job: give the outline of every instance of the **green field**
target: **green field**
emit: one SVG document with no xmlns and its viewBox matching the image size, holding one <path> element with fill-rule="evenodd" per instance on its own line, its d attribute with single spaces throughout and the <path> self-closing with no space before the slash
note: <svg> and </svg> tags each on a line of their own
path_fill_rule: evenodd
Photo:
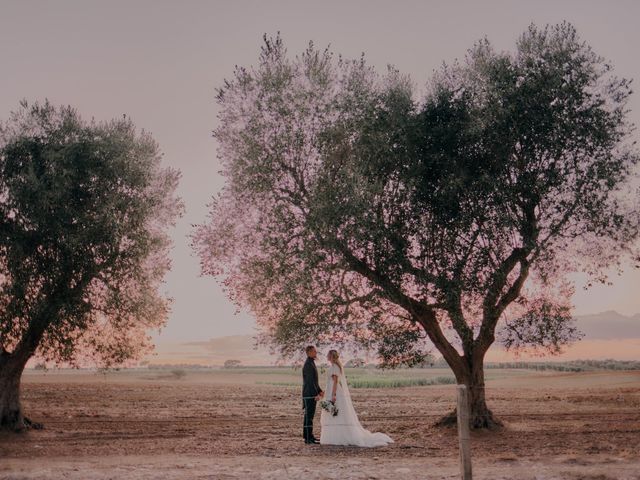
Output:
<svg viewBox="0 0 640 480">
<path fill-rule="evenodd" d="M 79 369 L 52 369 L 48 370 L 32 369 L 25 371 L 26 379 L 35 374 L 53 382 L 62 377 L 68 377 L 71 382 L 75 378 L 92 378 L 96 381 L 156 381 L 214 383 L 232 385 L 252 385 L 277 386 L 294 389 L 300 388 L 302 384 L 302 375 L 300 367 L 240 367 L 230 368 L 189 366 L 185 365 L 166 365 L 154 367 L 112 370 Z M 370 388 L 376 389 L 385 388 L 422 387 L 426 388 L 436 385 L 451 385 L 457 383 L 449 367 L 439 367 L 385 370 L 369 366 L 358 368 L 346 368 L 346 375 L 351 389 Z M 590 361 L 578 361 L 574 362 L 527 362 L 492 364 L 486 364 L 485 379 L 489 383 L 498 380 L 522 379 L 534 375 L 544 375 L 560 372 L 572 373 L 594 371 L 633 370 L 638 368 L 638 362 Z M 319 369 L 321 386 L 326 380 L 326 366 L 320 364 Z"/>
<path fill-rule="evenodd" d="M 455 384 L 455 379 L 451 371 L 447 368 L 406 369 L 390 370 L 384 370 L 373 368 L 347 368 L 345 372 L 350 387 L 354 389 L 363 388 L 391 388 Z M 301 373 L 300 369 L 284 368 L 239 368 L 217 371 L 221 375 L 233 375 L 244 374 L 258 377 L 255 383 L 259 385 L 272 385 L 288 387 L 298 387 L 302 385 Z M 510 377 L 516 375 L 526 375 L 528 372 L 519 372 L 515 369 L 487 372 L 487 380 Z M 319 372 L 322 382 L 326 374 L 325 367 L 319 367 Z"/>
</svg>

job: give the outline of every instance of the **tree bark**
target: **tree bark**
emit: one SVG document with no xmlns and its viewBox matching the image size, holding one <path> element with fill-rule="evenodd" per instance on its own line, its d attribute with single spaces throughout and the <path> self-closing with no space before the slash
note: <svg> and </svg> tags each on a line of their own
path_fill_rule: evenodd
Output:
<svg viewBox="0 0 640 480">
<path fill-rule="evenodd" d="M 6 430 L 21 431 L 29 428 L 42 429 L 42 424 L 31 422 L 31 420 L 23 416 L 20 399 L 20 385 L 23 372 L 28 361 L 34 354 L 48 324 L 48 310 L 43 308 L 43 313 L 34 319 L 12 353 L 0 348 L 0 430 Z"/>
<path fill-rule="evenodd" d="M 488 340 L 481 343 L 471 342 L 465 345 L 465 355 L 461 356 L 451 343 L 447 340 L 439 326 L 433 312 L 427 311 L 420 311 L 415 320 L 422 326 L 432 342 L 441 353 L 454 373 L 458 384 L 463 384 L 467 387 L 470 406 L 470 427 L 475 429 L 484 428 L 492 429 L 502 425 L 493 415 L 486 404 L 484 374 L 484 356 L 492 342 Z M 455 410 L 436 422 L 436 426 L 449 426 L 457 424 L 457 412 Z"/>
<path fill-rule="evenodd" d="M 20 399 L 20 386 L 21 378 L 26 362 L 18 356 L 6 352 L 0 353 L 0 429 L 5 430 L 21 431 L 30 427 L 37 428 L 41 428 L 41 425 L 32 423 L 31 421 L 23 416 Z"/>
<path fill-rule="evenodd" d="M 495 418 L 491 410 L 487 407 L 485 395 L 484 364 L 484 358 L 475 361 L 471 367 L 471 372 L 470 381 L 466 384 L 469 392 L 470 412 L 470 424 L 471 428 L 478 429 L 482 428 L 491 429 L 502 426 L 501 422 Z"/>
<path fill-rule="evenodd" d="M 486 404 L 484 374 L 484 354 L 469 357 L 465 356 L 465 360 L 471 358 L 471 361 L 467 362 L 464 368 L 450 365 L 454 373 L 458 384 L 463 384 L 467 387 L 470 406 L 469 422 L 472 429 L 494 429 L 503 425 L 493 414 Z M 435 423 L 438 426 L 452 426 L 457 424 L 457 410 L 451 412 Z"/>
</svg>

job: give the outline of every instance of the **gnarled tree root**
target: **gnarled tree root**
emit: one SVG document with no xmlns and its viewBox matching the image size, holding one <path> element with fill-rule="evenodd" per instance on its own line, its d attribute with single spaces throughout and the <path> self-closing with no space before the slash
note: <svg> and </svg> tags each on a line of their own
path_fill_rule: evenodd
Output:
<svg viewBox="0 0 640 480">
<path fill-rule="evenodd" d="M 0 426 L 0 430 L 11 431 L 18 433 L 25 432 L 29 430 L 40 430 L 44 429 L 44 425 L 41 423 L 32 421 L 32 420 L 26 417 L 23 417 L 12 422 L 4 422 Z"/>
<path fill-rule="evenodd" d="M 481 415 L 472 416 L 470 426 L 473 429 L 497 430 L 504 427 L 503 423 L 494 416 L 489 409 L 485 414 Z M 437 421 L 433 426 L 440 427 L 453 427 L 457 425 L 457 409 L 454 410 Z"/>
<path fill-rule="evenodd" d="M 32 421 L 32 420 L 26 417 L 23 419 L 23 423 L 24 423 L 26 428 L 29 429 L 40 430 L 44 429 L 44 424 L 37 422 Z"/>
</svg>

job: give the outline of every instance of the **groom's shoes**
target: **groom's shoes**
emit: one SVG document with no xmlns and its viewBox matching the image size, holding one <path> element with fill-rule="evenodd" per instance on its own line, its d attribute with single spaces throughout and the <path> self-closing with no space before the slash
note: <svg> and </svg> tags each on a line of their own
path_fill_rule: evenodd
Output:
<svg viewBox="0 0 640 480">
<path fill-rule="evenodd" d="M 308 444 L 318 444 L 320 443 L 318 439 L 314 438 L 313 438 L 309 440 L 305 440 L 305 443 Z"/>
</svg>

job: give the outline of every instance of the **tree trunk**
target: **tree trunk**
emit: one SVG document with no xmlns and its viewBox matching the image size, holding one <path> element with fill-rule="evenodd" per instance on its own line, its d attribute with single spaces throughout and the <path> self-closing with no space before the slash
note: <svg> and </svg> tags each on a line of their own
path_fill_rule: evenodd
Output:
<svg viewBox="0 0 640 480">
<path fill-rule="evenodd" d="M 26 362 L 12 354 L 4 352 L 0 354 L 0 430 L 7 430 L 20 431 L 30 428 L 42 428 L 42 425 L 33 423 L 27 418 L 23 417 L 20 400 L 20 384 L 21 378 Z"/>
<path fill-rule="evenodd" d="M 486 405 L 485 396 L 484 369 L 484 355 L 493 341 L 493 337 L 488 337 L 479 342 L 469 341 L 462 346 L 466 354 L 462 357 L 445 336 L 437 322 L 434 311 L 424 310 L 415 315 L 415 319 L 422 326 L 432 342 L 441 353 L 455 375 L 458 384 L 463 384 L 467 386 L 470 405 L 470 412 L 469 416 L 471 428 L 494 428 L 502 425 L 493 415 Z M 438 421 L 435 425 L 442 426 L 457 425 L 457 413 L 455 410 Z"/>
<path fill-rule="evenodd" d="M 20 400 L 20 381 L 23 369 L 18 367 L 17 359 L 12 354 L 2 353 L 0 357 L 0 428 L 4 429 L 19 430 L 24 429 L 24 420 L 21 409 Z"/>
<path fill-rule="evenodd" d="M 458 384 L 463 384 L 467 387 L 469 400 L 469 421 L 471 429 L 494 429 L 503 425 L 493 414 L 486 404 L 485 393 L 484 373 L 483 358 L 475 357 L 473 362 L 467 368 L 461 369 L 452 366 Z M 457 412 L 455 409 L 452 413 L 448 414 L 436 423 L 437 426 L 452 426 L 457 424 Z"/>
<path fill-rule="evenodd" d="M 466 383 L 469 392 L 470 412 L 470 427 L 476 429 L 483 428 L 492 429 L 503 425 L 501 422 L 495 418 L 493 414 L 486 404 L 485 393 L 484 371 L 483 358 L 472 365 L 470 382 Z"/>
</svg>

